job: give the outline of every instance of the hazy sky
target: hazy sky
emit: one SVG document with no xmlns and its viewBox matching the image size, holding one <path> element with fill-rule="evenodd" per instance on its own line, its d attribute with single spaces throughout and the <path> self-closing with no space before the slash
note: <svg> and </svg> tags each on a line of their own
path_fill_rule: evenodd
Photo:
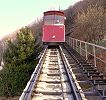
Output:
<svg viewBox="0 0 106 100">
<path fill-rule="evenodd" d="M 72 5 L 77 2 L 81 0 L 0 0 L 0 38 L 1 38 L 5 35 L 10 33 L 23 26 L 28 25 L 26 24 L 30 23 L 38 18 L 42 17 L 43 12 L 49 10 L 53 9 L 57 10 L 59 9 L 59 5 L 62 10 L 67 8 L 70 5 Z"/>
</svg>

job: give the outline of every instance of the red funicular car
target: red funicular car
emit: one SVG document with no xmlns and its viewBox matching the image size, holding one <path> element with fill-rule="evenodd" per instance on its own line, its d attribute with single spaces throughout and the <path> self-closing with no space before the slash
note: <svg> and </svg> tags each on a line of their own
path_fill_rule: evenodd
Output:
<svg viewBox="0 0 106 100">
<path fill-rule="evenodd" d="M 64 21 L 65 17 L 63 12 L 59 11 L 46 11 L 48 12 L 44 12 L 43 23 L 43 34 L 42 41 L 45 43 L 52 44 L 56 44 L 61 42 L 65 42 L 65 28 Z"/>
</svg>

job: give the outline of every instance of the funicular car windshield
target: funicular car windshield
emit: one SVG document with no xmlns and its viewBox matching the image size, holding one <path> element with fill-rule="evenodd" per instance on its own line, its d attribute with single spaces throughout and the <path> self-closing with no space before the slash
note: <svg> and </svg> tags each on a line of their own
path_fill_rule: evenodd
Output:
<svg viewBox="0 0 106 100">
<path fill-rule="evenodd" d="M 59 24 L 64 24 L 64 16 L 58 15 L 48 15 L 44 16 L 44 25 L 48 25 Z"/>
</svg>

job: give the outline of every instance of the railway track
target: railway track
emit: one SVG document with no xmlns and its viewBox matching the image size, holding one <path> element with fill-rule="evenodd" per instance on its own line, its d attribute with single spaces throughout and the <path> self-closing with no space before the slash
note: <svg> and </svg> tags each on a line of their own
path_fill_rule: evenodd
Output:
<svg viewBox="0 0 106 100">
<path fill-rule="evenodd" d="M 46 47 L 42 53 L 41 59 L 40 59 L 38 64 L 35 69 L 31 77 L 19 100 L 106 100 L 106 80 L 103 75 L 99 72 L 97 70 L 92 64 L 87 62 L 87 61 L 71 48 L 67 45 L 66 44 L 64 45 L 58 47 L 60 48 L 50 48 Z"/>
<path fill-rule="evenodd" d="M 84 95 L 82 94 L 84 93 L 79 93 L 77 88 L 78 88 L 75 82 L 73 82 L 73 75 L 72 77 L 71 73 L 68 68 L 68 62 L 66 60 L 65 54 L 63 52 L 61 47 L 57 48 L 47 48 L 47 46 L 43 53 L 38 65 L 32 75 L 31 78 L 23 92 L 19 100 L 81 100 L 85 99 L 86 100 Z"/>
<path fill-rule="evenodd" d="M 69 82 L 68 83 L 68 78 L 66 74 L 66 70 L 65 72 L 64 67 L 62 60 L 59 53 L 59 50 L 56 48 L 52 49 L 48 49 L 46 55 L 45 60 L 44 58 L 44 63 L 42 69 L 42 70 L 37 83 L 33 91 L 32 96 L 32 100 L 38 100 L 42 99 L 53 100 L 63 100 L 67 98 L 70 99 L 74 99 L 74 98 L 71 92 L 71 88 Z"/>
</svg>

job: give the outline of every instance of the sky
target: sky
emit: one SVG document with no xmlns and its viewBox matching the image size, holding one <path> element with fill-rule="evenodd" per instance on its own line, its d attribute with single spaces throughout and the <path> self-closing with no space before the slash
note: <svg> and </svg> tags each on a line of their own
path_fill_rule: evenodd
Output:
<svg viewBox="0 0 106 100">
<path fill-rule="evenodd" d="M 68 8 L 70 5 L 74 5 L 77 2 L 81 0 L 0 0 L 0 39 L 4 36 L 11 33 L 16 30 L 33 22 L 38 19 L 42 18 L 43 14 L 44 11 L 51 10 L 58 10 L 59 8 L 63 10 Z"/>
</svg>

